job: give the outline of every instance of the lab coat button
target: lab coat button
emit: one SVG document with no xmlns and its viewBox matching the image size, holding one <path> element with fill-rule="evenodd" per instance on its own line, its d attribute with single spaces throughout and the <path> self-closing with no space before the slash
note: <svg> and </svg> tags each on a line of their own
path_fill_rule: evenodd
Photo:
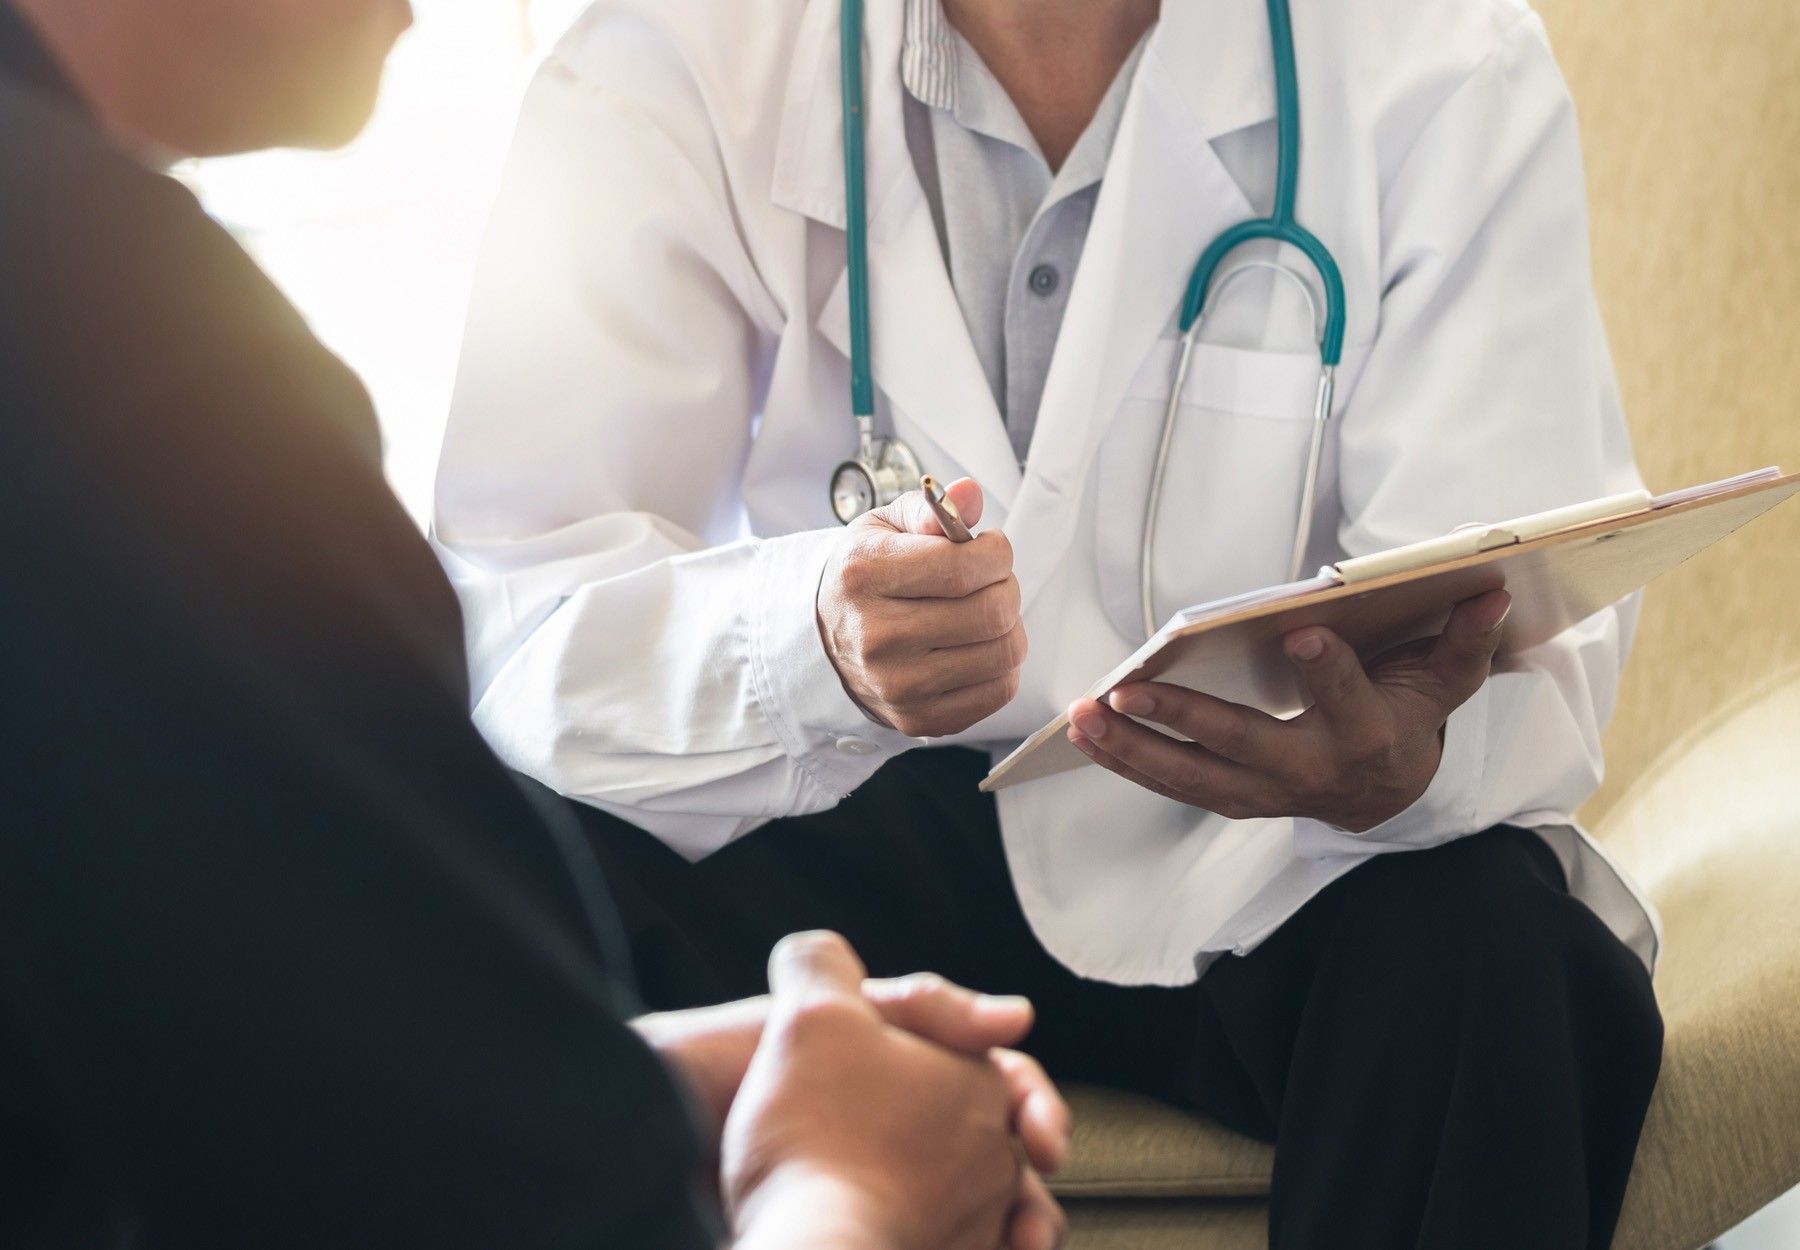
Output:
<svg viewBox="0 0 1800 1250">
<path fill-rule="evenodd" d="M 837 739 L 835 746 L 840 752 L 851 755 L 864 756 L 874 753 L 877 749 L 874 743 L 866 739 L 853 736 L 845 736 Z"/>
<path fill-rule="evenodd" d="M 1031 271 L 1028 278 L 1028 284 L 1031 291 L 1041 297 L 1047 297 L 1055 293 L 1059 285 L 1060 277 L 1058 270 L 1050 264 L 1040 264 Z"/>
</svg>

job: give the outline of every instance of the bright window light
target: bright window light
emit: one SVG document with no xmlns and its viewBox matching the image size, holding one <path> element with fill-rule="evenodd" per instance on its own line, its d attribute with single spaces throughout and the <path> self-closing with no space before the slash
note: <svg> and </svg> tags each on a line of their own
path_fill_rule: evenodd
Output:
<svg viewBox="0 0 1800 1250">
<path fill-rule="evenodd" d="M 584 0 L 511 0 L 415 0 L 416 20 L 391 62 L 381 103 L 370 128 L 353 146 L 337 154 L 278 152 L 195 163 L 180 171 L 215 215 L 234 231 L 306 316 L 317 334 L 363 376 L 374 397 L 386 437 L 388 477 L 413 515 L 422 520 L 428 512 L 433 468 L 454 379 L 455 362 L 475 259 L 523 85 L 538 51 L 574 17 Z"/>
</svg>

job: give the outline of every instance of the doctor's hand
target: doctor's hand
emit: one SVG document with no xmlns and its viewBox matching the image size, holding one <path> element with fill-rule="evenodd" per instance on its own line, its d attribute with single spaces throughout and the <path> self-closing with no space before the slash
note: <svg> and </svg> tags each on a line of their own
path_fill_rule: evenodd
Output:
<svg viewBox="0 0 1800 1250">
<path fill-rule="evenodd" d="M 870 716 L 911 737 L 941 737 L 961 732 L 1006 705 L 1016 695 L 1028 644 L 1020 617 L 1020 590 L 1012 569 L 1012 549 L 1005 535 L 993 530 L 961 544 L 947 540 L 919 492 L 910 492 L 886 507 L 865 514 L 846 528 L 843 542 L 825 570 L 815 607 L 823 644 L 848 693 Z M 947 490 L 968 525 L 978 522 L 984 501 L 978 484 L 967 478 L 951 483 Z"/>
<path fill-rule="evenodd" d="M 1097 763 L 1155 792 L 1231 819 L 1307 816 L 1348 831 L 1363 832 L 1399 814 L 1423 795 L 1439 767 L 1444 722 L 1486 681 L 1511 601 L 1505 591 L 1492 591 L 1458 604 L 1440 636 L 1399 647 L 1365 666 L 1350 647 L 1329 629 L 1307 628 L 1288 635 L 1283 644 L 1313 701 L 1307 711 L 1287 721 L 1197 692 L 1161 683 L 1129 683 L 1111 692 L 1107 705 L 1084 699 L 1071 706 L 1069 740 Z M 1132 716 L 1169 728 L 1185 742 L 1138 723 Z"/>
</svg>

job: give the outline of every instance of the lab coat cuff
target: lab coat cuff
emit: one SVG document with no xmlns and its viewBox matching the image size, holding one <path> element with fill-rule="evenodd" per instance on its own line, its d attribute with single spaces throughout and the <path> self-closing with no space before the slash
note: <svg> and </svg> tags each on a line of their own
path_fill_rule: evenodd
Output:
<svg viewBox="0 0 1800 1250">
<path fill-rule="evenodd" d="M 753 662 L 758 697 L 783 749 L 818 787 L 838 799 L 850 793 L 890 758 L 919 743 L 871 719 L 849 695 L 827 653 L 817 623 L 816 602 L 825 567 L 841 538 L 842 530 L 816 530 L 764 540 L 759 547 L 760 568 L 754 589 L 760 600 L 753 608 Z"/>
<path fill-rule="evenodd" d="M 1452 713 L 1445 724 L 1443 746 L 1438 768 L 1425 792 L 1407 808 L 1385 821 L 1359 833 L 1341 829 L 1327 822 L 1307 819 L 1296 820 L 1295 851 L 1304 858 L 1322 858 L 1338 854 L 1422 848 L 1479 831 L 1479 798 L 1485 770 L 1489 712 L 1489 688 L 1486 684 Z"/>
</svg>

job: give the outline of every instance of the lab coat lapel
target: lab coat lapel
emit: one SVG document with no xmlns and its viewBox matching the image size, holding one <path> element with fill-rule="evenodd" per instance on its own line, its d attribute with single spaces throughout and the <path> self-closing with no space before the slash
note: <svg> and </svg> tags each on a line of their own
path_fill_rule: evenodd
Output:
<svg viewBox="0 0 1800 1250">
<path fill-rule="evenodd" d="M 1033 539 L 1020 547 L 1020 577 L 1028 599 L 1062 555 L 1071 536 L 1088 467 L 1132 379 L 1161 334 L 1173 333 L 1173 322 L 1193 264 L 1209 241 L 1231 225 L 1256 214 L 1251 202 L 1220 161 L 1209 140 L 1274 116 L 1270 45 L 1261 0 L 1214 0 L 1167 5 L 1142 59 L 1114 146 L 1049 373 L 1030 452 L 1028 486 L 1016 514 L 1021 532 L 1029 530 Z"/>
<path fill-rule="evenodd" d="M 867 139 L 872 370 L 878 393 L 904 421 L 901 428 L 929 470 L 948 477 L 954 467 L 977 479 L 1002 510 L 1012 507 L 1020 481 L 1019 467 L 946 271 L 932 217 L 905 140 L 903 88 L 899 72 L 903 5 L 871 5 L 866 18 L 866 93 L 870 122 Z M 773 193 L 777 203 L 841 231 L 845 226 L 842 144 L 843 111 L 839 92 L 838 11 L 836 0 L 811 0 L 797 48 L 777 149 Z M 822 336 L 848 358 L 848 272 L 839 275 L 815 322 Z M 845 429 L 850 429 L 846 394 Z"/>
</svg>

